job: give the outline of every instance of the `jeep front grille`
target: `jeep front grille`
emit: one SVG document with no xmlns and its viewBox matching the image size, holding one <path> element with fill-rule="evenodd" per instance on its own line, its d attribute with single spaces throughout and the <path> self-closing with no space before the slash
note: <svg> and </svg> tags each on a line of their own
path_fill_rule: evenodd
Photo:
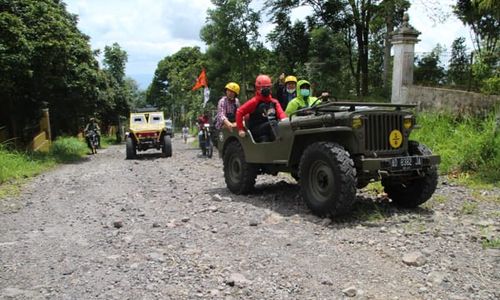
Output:
<svg viewBox="0 0 500 300">
<path fill-rule="evenodd" d="M 394 151 L 400 150 L 392 148 L 389 142 L 389 136 L 391 132 L 396 129 L 402 132 L 403 116 L 399 114 L 389 113 L 384 114 L 370 114 L 366 115 L 366 119 L 364 120 L 365 142 L 365 150 L 379 152 Z"/>
</svg>

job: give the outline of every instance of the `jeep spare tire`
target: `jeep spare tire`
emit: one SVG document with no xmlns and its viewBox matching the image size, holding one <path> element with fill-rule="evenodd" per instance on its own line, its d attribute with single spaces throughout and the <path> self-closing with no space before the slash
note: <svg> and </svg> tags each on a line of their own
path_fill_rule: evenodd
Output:
<svg viewBox="0 0 500 300">
<path fill-rule="evenodd" d="M 314 214 L 321 216 L 336 216 L 344 214 L 350 211 L 355 201 L 356 191 L 356 172 L 353 161 L 347 151 L 338 144 L 330 142 L 317 142 L 309 146 L 304 152 L 301 158 L 299 169 L 301 192 L 303 198 L 308 206 Z"/>
</svg>

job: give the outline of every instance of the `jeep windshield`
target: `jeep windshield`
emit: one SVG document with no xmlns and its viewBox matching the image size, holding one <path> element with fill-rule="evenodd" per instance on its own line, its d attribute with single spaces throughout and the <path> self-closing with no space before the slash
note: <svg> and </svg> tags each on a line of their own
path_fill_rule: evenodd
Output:
<svg viewBox="0 0 500 300">
<path fill-rule="evenodd" d="M 132 120 L 133 124 L 145 124 L 145 120 L 144 116 L 134 116 Z"/>
<path fill-rule="evenodd" d="M 163 119 L 161 115 L 151 115 L 150 118 L 149 123 L 152 124 L 161 124 L 163 121 Z"/>
</svg>

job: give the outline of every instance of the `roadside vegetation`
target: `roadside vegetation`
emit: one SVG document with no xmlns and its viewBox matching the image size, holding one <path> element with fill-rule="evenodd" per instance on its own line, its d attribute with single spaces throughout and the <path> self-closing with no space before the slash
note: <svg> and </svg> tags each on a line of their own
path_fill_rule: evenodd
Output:
<svg viewBox="0 0 500 300">
<path fill-rule="evenodd" d="M 116 136 L 110 135 L 102 135 L 101 138 L 101 145 L 100 145 L 102 149 L 106 149 L 107 148 L 111 145 L 121 144 L 117 141 Z"/>
<path fill-rule="evenodd" d="M 43 153 L 27 151 L 14 150 L 7 144 L 0 144 L 0 197 L 18 192 L 18 186 L 26 179 L 30 177 L 35 176 L 55 166 L 59 163 L 69 163 L 77 161 L 83 158 L 88 152 L 87 147 L 83 141 L 73 137 L 60 137 L 53 142 L 49 153 Z"/>
<path fill-rule="evenodd" d="M 418 116 L 418 123 L 422 129 L 415 130 L 412 134 L 412 139 L 417 140 L 425 144 L 431 148 L 433 152 L 441 155 L 440 174 L 447 174 L 451 178 L 467 185 L 478 185 L 482 186 L 487 185 L 500 187 L 500 132 L 496 132 L 496 128 L 495 115 L 492 113 L 485 117 L 457 117 L 450 115 L 434 113 L 423 113 Z"/>
</svg>

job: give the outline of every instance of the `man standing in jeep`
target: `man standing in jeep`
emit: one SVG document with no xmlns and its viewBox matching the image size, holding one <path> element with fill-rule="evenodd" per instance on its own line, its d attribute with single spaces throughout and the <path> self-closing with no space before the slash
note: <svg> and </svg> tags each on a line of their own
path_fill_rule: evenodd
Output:
<svg viewBox="0 0 500 300">
<path fill-rule="evenodd" d="M 277 123 L 278 121 L 287 117 L 278 101 L 271 96 L 271 92 L 272 82 L 270 77 L 266 75 L 260 75 L 256 77 L 255 88 L 255 96 L 237 109 L 236 116 L 236 120 L 239 136 L 243 138 L 246 134 L 244 130 L 243 121 L 244 116 L 249 115 L 248 123 L 246 124 L 256 142 L 265 142 L 274 140 L 273 128 Z"/>
</svg>

